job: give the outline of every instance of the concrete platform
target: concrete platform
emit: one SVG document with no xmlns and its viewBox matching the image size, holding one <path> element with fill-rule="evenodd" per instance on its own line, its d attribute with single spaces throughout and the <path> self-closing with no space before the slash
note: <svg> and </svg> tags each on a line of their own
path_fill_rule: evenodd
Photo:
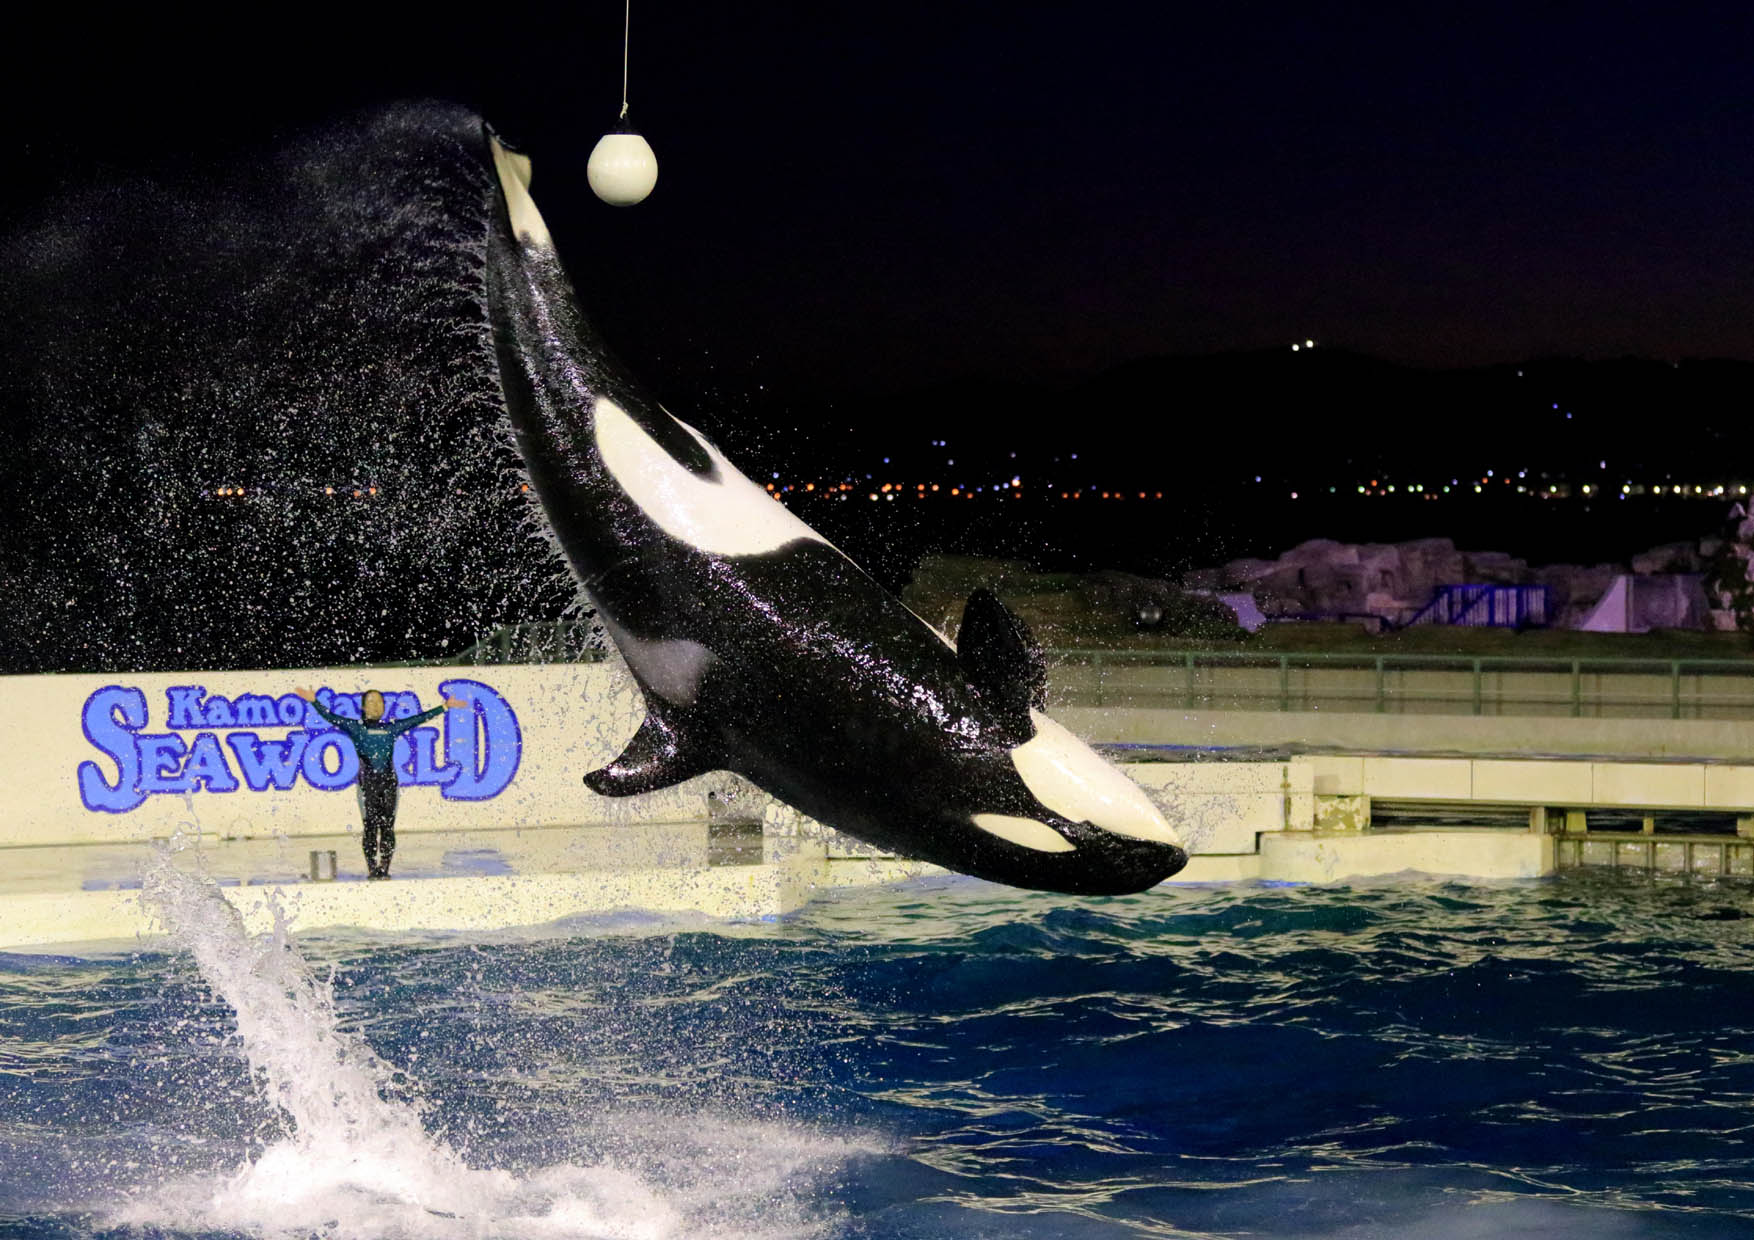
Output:
<svg viewBox="0 0 1754 1240">
<path fill-rule="evenodd" d="M 447 839 L 417 838 L 389 881 L 366 881 L 354 840 L 322 837 L 266 841 L 195 840 L 174 849 L 158 846 L 52 847 L 2 850 L 18 879 L 0 886 L 0 950 L 41 950 L 99 943 L 129 948 L 164 932 L 142 894 L 147 867 L 168 862 L 210 875 L 255 933 L 271 929 L 277 909 L 296 933 L 342 928 L 389 933 L 499 930 L 627 911 L 738 921 L 767 919 L 795 911 L 826 889 L 888 883 L 939 871 L 922 863 L 876 857 L 830 857 L 822 841 L 760 834 L 716 832 L 705 822 L 511 832 Z M 309 853 L 317 853 L 326 876 L 329 851 L 335 851 L 340 876 L 313 880 L 308 873 Z"/>
<path fill-rule="evenodd" d="M 346 927 L 386 933 L 507 929 L 629 910 L 735 920 L 785 916 L 830 887 L 884 883 L 937 871 L 837 836 L 727 774 L 713 773 L 649 796 L 616 800 L 589 793 L 579 775 L 612 759 L 637 727 L 642 711 L 634 688 L 609 665 L 529 665 L 486 668 L 350 668 L 301 671 L 8 678 L 15 710 L 0 722 L 0 951 L 99 941 L 131 943 L 155 931 L 139 890 L 155 849 L 180 848 L 217 881 L 254 927 L 267 927 L 277 906 L 299 931 Z M 1566 866 L 1608 864 L 1723 878 L 1754 872 L 1754 765 L 1726 757 L 1754 751 L 1754 725 L 1705 721 L 1467 718 L 1070 708 L 1063 721 L 1085 739 L 1208 760 L 1132 762 L 1123 768 L 1167 814 L 1192 856 L 1172 882 L 1325 882 L 1403 874 L 1495 880 L 1536 877 Z M 369 684 L 399 693 L 408 711 L 454 693 L 473 703 L 409 734 L 393 881 L 365 882 L 347 758 L 289 688 L 311 683 L 339 695 Z M 1347 737 L 1376 742 L 1340 752 Z M 1643 835 L 1603 837 L 1641 824 Z"/>
<path fill-rule="evenodd" d="M 823 839 L 744 832 L 730 839 L 699 822 L 503 833 L 509 838 L 419 839 L 391 881 L 366 881 L 347 837 L 267 841 L 201 840 L 177 850 L 173 863 L 209 874 L 255 934 L 271 929 L 277 911 L 296 934 L 342 929 L 390 934 L 498 931 L 629 912 L 734 921 L 765 920 L 795 912 L 828 890 L 883 885 L 944 872 L 924 863 L 873 855 L 851 855 Z M 1255 852 L 1197 854 L 1167 886 L 1258 881 L 1318 883 L 1385 875 L 1496 879 L 1536 877 L 1553 872 L 1555 840 L 1550 836 L 1487 830 L 1358 833 L 1281 830 L 1261 833 Z M 165 846 L 53 847 L 5 850 L 17 881 L 0 885 L 0 950 L 127 949 L 152 944 L 163 932 L 143 894 L 143 877 Z M 309 853 L 317 852 L 326 875 L 330 849 L 337 854 L 339 877 L 314 880 L 308 874 Z"/>
</svg>

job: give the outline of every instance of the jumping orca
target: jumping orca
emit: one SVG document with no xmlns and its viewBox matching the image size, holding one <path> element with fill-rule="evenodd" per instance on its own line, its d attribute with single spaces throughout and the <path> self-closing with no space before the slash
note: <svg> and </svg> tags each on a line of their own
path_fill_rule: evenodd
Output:
<svg viewBox="0 0 1754 1240">
<path fill-rule="evenodd" d="M 731 770 L 820 822 L 880 847 L 1000 883 L 1077 894 L 1126 894 L 1146 889 L 1183 868 L 1187 855 L 1163 816 L 1136 785 L 1045 714 L 1045 664 L 1021 623 L 988 591 L 971 597 L 954 647 L 823 538 L 730 464 L 707 438 L 660 407 L 612 358 L 580 310 L 545 224 L 528 192 L 531 163 L 486 132 L 486 151 L 499 185 L 487 261 L 488 305 L 505 398 L 518 448 L 553 531 L 644 696 L 648 716 L 619 758 L 583 778 L 599 795 L 624 796 L 660 789 L 711 770 Z"/>
</svg>

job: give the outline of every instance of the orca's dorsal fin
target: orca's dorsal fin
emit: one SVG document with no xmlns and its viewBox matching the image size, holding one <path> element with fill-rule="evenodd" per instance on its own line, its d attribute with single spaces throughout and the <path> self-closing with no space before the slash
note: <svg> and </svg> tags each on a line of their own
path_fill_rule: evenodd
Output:
<svg viewBox="0 0 1754 1240">
<path fill-rule="evenodd" d="M 1028 734 L 1030 709 L 1046 710 L 1046 660 L 1024 623 L 987 588 L 975 589 L 965 606 L 957 644 L 957 658 L 965 676 L 981 697 Z"/>
<path fill-rule="evenodd" d="M 598 795 L 619 797 L 639 794 L 667 788 L 716 768 L 701 752 L 699 747 L 688 743 L 685 733 L 657 710 L 651 710 L 637 732 L 613 763 L 583 776 L 585 784 Z"/>
</svg>

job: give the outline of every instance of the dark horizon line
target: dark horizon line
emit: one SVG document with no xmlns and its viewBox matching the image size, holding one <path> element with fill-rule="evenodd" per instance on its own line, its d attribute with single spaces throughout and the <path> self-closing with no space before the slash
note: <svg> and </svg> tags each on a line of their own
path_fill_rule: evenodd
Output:
<svg viewBox="0 0 1754 1240">
<path fill-rule="evenodd" d="M 769 369 L 749 369 L 737 378 L 761 381 L 761 390 L 742 394 L 756 403 L 799 401 L 869 401 L 970 387 L 1029 389 L 1048 392 L 1070 389 L 1141 367 L 1288 360 L 1293 352 L 1289 344 L 1241 346 L 1198 352 L 1189 351 L 1141 354 L 1101 365 L 1005 373 L 980 368 L 910 383 L 873 386 L 849 377 L 799 379 L 795 383 Z M 1444 364 L 1413 360 L 1318 341 L 1314 347 L 1297 352 L 1314 356 L 1337 357 L 1424 376 L 1473 375 L 1518 368 L 1587 367 L 1631 365 L 1672 368 L 1716 366 L 1754 368 L 1754 359 L 1710 354 L 1670 356 L 1630 353 L 1599 355 L 1544 352 L 1492 361 Z M 672 359 L 650 361 L 640 368 L 645 373 L 689 374 L 694 368 Z M 693 377 L 701 384 L 722 385 L 728 378 L 723 358 Z"/>
</svg>

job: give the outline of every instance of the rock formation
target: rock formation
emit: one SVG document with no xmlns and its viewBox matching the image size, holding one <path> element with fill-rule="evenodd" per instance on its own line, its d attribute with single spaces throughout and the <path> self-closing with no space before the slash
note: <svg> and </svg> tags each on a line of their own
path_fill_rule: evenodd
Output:
<svg viewBox="0 0 1754 1240">
<path fill-rule="evenodd" d="M 1305 541 L 1272 561 L 1246 558 L 1189 574 L 1184 585 L 1209 589 L 1245 589 L 1254 593 L 1266 615 L 1284 617 L 1379 618 L 1391 625 L 1405 623 L 1429 602 L 1438 586 L 1458 584 L 1542 585 L 1550 590 L 1550 613 L 1556 626 L 1570 627 L 1593 607 L 1628 566 L 1618 563 L 1529 565 L 1526 561 L 1498 551 L 1461 551 L 1447 538 L 1430 538 L 1395 544 L 1345 544 L 1323 539 Z M 1721 539 L 1659 546 L 1632 558 L 1631 571 L 1637 574 L 1701 573 L 1712 560 Z"/>
</svg>

